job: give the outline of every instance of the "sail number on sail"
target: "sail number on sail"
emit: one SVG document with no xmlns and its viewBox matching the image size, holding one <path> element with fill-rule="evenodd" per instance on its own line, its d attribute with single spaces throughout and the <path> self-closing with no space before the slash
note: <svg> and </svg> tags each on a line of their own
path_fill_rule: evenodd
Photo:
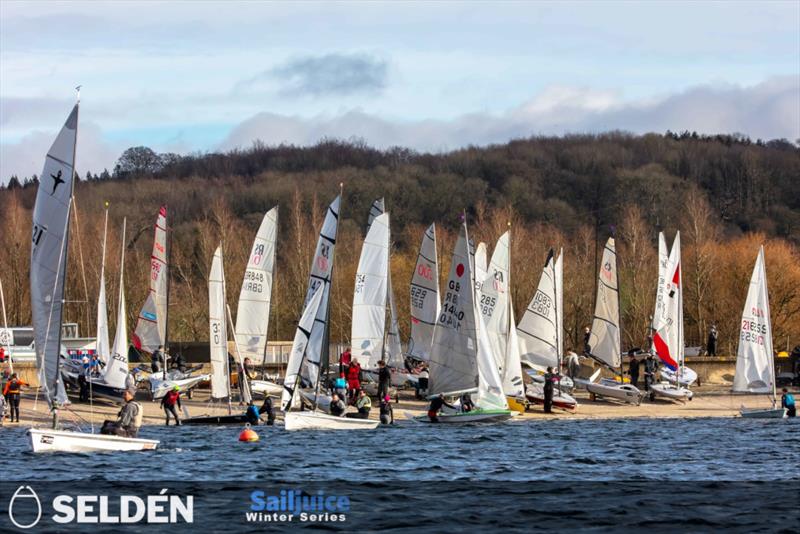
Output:
<svg viewBox="0 0 800 534">
<path fill-rule="evenodd" d="M 243 284 L 243 289 L 255 293 L 263 293 L 263 285 L 265 281 L 265 273 L 260 270 L 252 270 L 248 269 L 245 273 Z"/>
<path fill-rule="evenodd" d="M 456 330 L 460 330 L 461 324 L 464 318 L 464 311 L 459 308 L 458 297 L 458 293 L 460 290 L 460 283 L 451 280 L 448 284 L 448 290 L 446 294 L 439 319 L 439 324 Z"/>
</svg>

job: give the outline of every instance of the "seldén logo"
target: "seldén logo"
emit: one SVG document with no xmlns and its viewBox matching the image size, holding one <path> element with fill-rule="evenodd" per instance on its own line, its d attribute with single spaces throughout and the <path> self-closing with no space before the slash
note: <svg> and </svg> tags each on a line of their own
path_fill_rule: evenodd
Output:
<svg viewBox="0 0 800 534">
<path fill-rule="evenodd" d="M 194 496 L 190 495 L 183 498 L 177 495 L 167 495 L 167 489 L 162 489 L 158 494 L 145 496 L 129 495 L 110 496 L 106 495 L 72 495 L 64 494 L 55 496 L 50 504 L 53 512 L 49 519 L 58 524 L 135 524 L 139 523 L 158 524 L 193 523 L 194 515 Z M 8 516 L 13 525 L 21 529 L 31 529 L 41 521 L 43 514 L 42 502 L 37 494 L 30 486 L 22 485 L 15 491 L 8 504 Z"/>
<path fill-rule="evenodd" d="M 350 501 L 348 496 L 327 495 L 322 490 L 312 493 L 297 489 L 282 490 L 276 495 L 266 495 L 264 491 L 256 490 L 250 493 L 250 512 L 246 512 L 245 517 L 247 522 L 310 522 L 321 523 L 346 521 L 346 515 L 350 510 Z"/>
</svg>

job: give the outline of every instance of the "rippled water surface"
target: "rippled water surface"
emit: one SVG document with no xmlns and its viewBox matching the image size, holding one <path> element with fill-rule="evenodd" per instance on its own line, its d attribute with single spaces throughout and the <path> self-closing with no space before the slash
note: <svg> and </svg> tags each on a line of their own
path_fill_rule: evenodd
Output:
<svg viewBox="0 0 800 534">
<path fill-rule="evenodd" d="M 720 480 L 731 481 L 800 479 L 800 421 L 794 420 L 664 419 L 518 421 L 496 426 L 435 426 L 408 422 L 374 431 L 332 432 L 286 432 L 281 426 L 257 428 L 262 441 L 250 444 L 237 443 L 239 427 L 145 427 L 139 437 L 162 440 L 158 451 L 129 454 L 31 454 L 24 428 L 3 428 L 4 476 L 7 480 L 70 480 L 77 479 L 144 480 L 344 480 L 358 481 L 379 480 L 415 481 L 474 480 L 520 481 L 537 480 Z"/>
</svg>

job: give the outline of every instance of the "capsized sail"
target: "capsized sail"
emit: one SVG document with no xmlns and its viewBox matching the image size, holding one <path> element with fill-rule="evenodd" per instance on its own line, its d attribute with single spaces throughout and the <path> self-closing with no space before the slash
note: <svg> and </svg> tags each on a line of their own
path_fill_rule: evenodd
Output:
<svg viewBox="0 0 800 534">
<path fill-rule="evenodd" d="M 151 259 L 150 289 L 139 315 L 132 339 L 134 346 L 139 350 L 152 352 L 165 343 L 166 336 L 168 269 L 166 247 L 167 207 L 161 205 L 154 229 L 154 241 Z"/>
<path fill-rule="evenodd" d="M 126 219 L 123 224 L 120 270 L 119 289 L 117 314 L 116 331 L 113 346 L 111 350 L 111 357 L 104 373 L 104 380 L 111 388 L 121 389 L 125 387 L 126 379 L 129 372 L 128 365 L 128 345 L 127 330 L 126 307 L 124 291 L 125 240 L 126 230 Z"/>
<path fill-rule="evenodd" d="M 286 412 L 291 408 L 299 408 L 301 400 L 298 390 L 303 386 L 301 373 L 306 355 L 311 332 L 321 305 L 324 291 L 319 284 L 314 291 L 311 299 L 305 307 L 299 321 L 288 362 L 281 402 L 281 409 Z"/>
<path fill-rule="evenodd" d="M 316 383 L 321 369 L 327 366 L 328 347 L 324 347 L 329 316 L 329 303 L 334 257 L 334 251 L 336 242 L 341 195 L 338 195 L 328 208 L 319 236 L 314 258 L 312 263 L 305 305 L 310 302 L 318 287 L 322 286 L 322 292 L 321 301 L 316 315 L 316 319 L 310 331 L 310 337 L 306 351 L 304 375 L 312 383 Z"/>
<path fill-rule="evenodd" d="M 212 369 L 211 378 L 211 397 L 215 399 L 230 397 L 230 382 L 228 376 L 228 358 L 227 341 L 225 283 L 222 250 L 220 245 L 215 251 L 209 276 L 209 313 L 210 335 L 209 342 L 210 360 Z"/>
<path fill-rule="evenodd" d="M 240 292 L 236 319 L 235 338 L 241 353 L 241 359 L 248 357 L 255 361 L 262 361 L 266 350 L 268 328 L 274 272 L 277 234 L 278 207 L 274 207 L 264 216 L 254 241 Z"/>
<path fill-rule="evenodd" d="M 657 354 L 664 365 L 673 371 L 677 371 L 682 364 L 684 351 L 683 332 L 683 311 L 680 239 L 680 232 L 677 232 L 668 258 L 664 281 L 660 289 L 661 304 L 660 309 L 657 302 L 657 314 L 654 318 L 654 327 L 653 344 Z"/>
<path fill-rule="evenodd" d="M 597 294 L 595 310 L 589 341 L 591 355 L 613 368 L 618 369 L 621 364 L 621 347 L 619 314 L 618 279 L 617 263 L 614 238 L 609 238 L 604 248 L 599 272 Z"/>
<path fill-rule="evenodd" d="M 536 369 L 544 370 L 548 367 L 557 368 L 560 355 L 560 333 L 559 329 L 561 312 L 558 302 L 557 277 L 556 260 L 552 248 L 548 255 L 536 292 L 527 307 L 517 327 L 517 332 L 522 360 Z"/>
<path fill-rule="evenodd" d="M 429 394 L 451 394 L 474 390 L 478 387 L 477 342 L 475 299 L 476 294 L 468 245 L 466 225 L 463 224 L 454 248 L 445 296 L 434 333 L 434 340 L 430 355 L 430 367 Z"/>
<path fill-rule="evenodd" d="M 771 321 L 763 245 L 761 246 L 751 278 L 746 301 L 742 315 L 733 390 L 738 392 L 769 393 L 775 398 L 775 386 L 772 335 Z"/>
<path fill-rule="evenodd" d="M 106 243 L 108 219 L 108 210 L 106 207 L 105 215 L 102 252 L 100 282 L 97 311 L 96 344 L 96 353 L 98 357 L 104 364 L 108 365 L 110 356 L 109 337 L 106 291 L 104 273 L 105 269 Z"/>
<path fill-rule="evenodd" d="M 408 348 L 408 355 L 416 359 L 426 361 L 430 360 L 430 352 L 433 341 L 435 325 L 440 311 L 439 286 L 439 278 L 437 258 L 435 224 L 431 224 L 424 234 L 411 282 L 410 294 L 411 333 Z"/>
<path fill-rule="evenodd" d="M 79 108 L 76 103 L 47 154 L 36 196 L 33 213 L 30 276 L 32 316 L 34 331 L 37 367 L 39 374 L 39 381 L 51 406 L 62 404 L 67 401 L 60 374 L 60 336 L 62 319 L 68 247 L 69 220 L 72 207 L 73 184 Z"/>
<path fill-rule="evenodd" d="M 353 301 L 351 338 L 352 354 L 365 369 L 375 369 L 379 360 L 384 359 L 384 339 L 386 331 L 386 315 L 388 300 L 388 280 L 390 235 L 389 214 L 384 213 L 374 218 L 364 241 L 356 274 Z"/>
</svg>

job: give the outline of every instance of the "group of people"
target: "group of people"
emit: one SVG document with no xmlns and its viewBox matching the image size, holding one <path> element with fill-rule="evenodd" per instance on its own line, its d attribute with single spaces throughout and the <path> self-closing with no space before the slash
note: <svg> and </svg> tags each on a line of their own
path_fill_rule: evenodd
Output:
<svg viewBox="0 0 800 534">
<path fill-rule="evenodd" d="M 643 366 L 644 374 L 644 385 L 645 391 L 650 391 L 650 386 L 656 382 L 656 378 L 658 371 L 659 365 L 652 353 L 648 353 L 643 362 L 640 362 L 636 357 L 635 350 L 630 350 L 628 354 L 629 356 L 629 368 L 628 373 L 630 377 L 630 384 L 638 388 L 640 373 Z"/>
<path fill-rule="evenodd" d="M 339 365 L 339 375 L 333 383 L 329 412 L 335 416 L 343 416 L 349 418 L 368 419 L 372 406 L 372 400 L 363 386 L 363 369 L 357 359 L 352 356 L 349 346 L 340 356 Z M 380 420 L 385 424 L 390 424 L 394 422 L 391 400 L 389 393 L 391 384 L 391 371 L 382 359 L 378 364 L 378 375 L 377 396 L 380 401 Z M 347 412 L 348 405 L 355 407 L 356 412 Z"/>
</svg>

